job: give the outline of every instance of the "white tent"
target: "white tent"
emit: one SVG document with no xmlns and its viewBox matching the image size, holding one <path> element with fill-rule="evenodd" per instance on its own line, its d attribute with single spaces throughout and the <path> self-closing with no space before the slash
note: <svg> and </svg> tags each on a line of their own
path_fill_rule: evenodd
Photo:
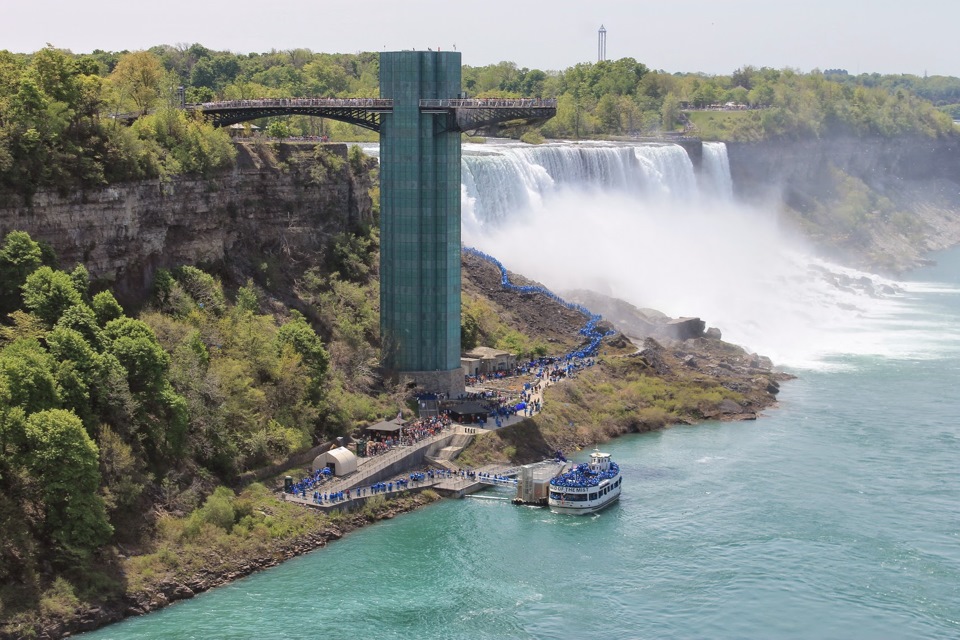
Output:
<svg viewBox="0 0 960 640">
<path fill-rule="evenodd" d="M 330 468 L 334 476 L 341 476 L 356 472 L 358 463 L 356 455 L 346 448 L 341 446 L 330 450 L 317 456 L 313 462 L 313 471 L 326 467 Z"/>
</svg>

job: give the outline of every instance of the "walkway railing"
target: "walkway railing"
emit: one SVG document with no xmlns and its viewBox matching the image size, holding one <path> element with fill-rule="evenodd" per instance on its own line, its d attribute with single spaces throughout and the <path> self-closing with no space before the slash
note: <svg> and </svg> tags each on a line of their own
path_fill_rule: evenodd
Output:
<svg viewBox="0 0 960 640">
<path fill-rule="evenodd" d="M 519 474 L 521 468 L 520 466 L 503 469 L 499 469 L 494 472 L 478 472 L 475 481 L 484 484 L 498 486 L 516 486 L 518 481 L 515 476 Z"/>
<path fill-rule="evenodd" d="M 275 99 L 261 98 L 256 99 L 216 101 L 196 104 L 185 105 L 186 109 L 206 111 L 228 109 L 249 109 L 253 108 L 332 107 L 375 109 L 389 110 L 393 108 L 393 100 L 378 98 L 281 98 Z"/>
<path fill-rule="evenodd" d="M 496 486 L 516 486 L 519 481 L 515 478 L 506 478 L 484 477 L 479 477 L 475 480 L 481 484 Z"/>
<path fill-rule="evenodd" d="M 521 108 L 557 108 L 557 99 L 505 99 L 497 98 L 495 99 L 421 99 L 419 103 L 420 109 L 429 108 L 508 108 L 512 109 Z"/>
</svg>

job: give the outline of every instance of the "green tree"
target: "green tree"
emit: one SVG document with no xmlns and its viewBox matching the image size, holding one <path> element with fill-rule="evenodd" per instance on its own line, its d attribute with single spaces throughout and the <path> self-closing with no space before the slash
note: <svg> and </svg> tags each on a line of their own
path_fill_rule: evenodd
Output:
<svg viewBox="0 0 960 640">
<path fill-rule="evenodd" d="M 143 462 L 136 454 L 131 446 L 116 432 L 109 425 L 102 425 L 98 433 L 100 470 L 103 481 L 104 502 L 108 512 L 112 512 L 134 509 L 145 488 L 149 478 L 145 471 Z M 118 527 L 118 534 L 123 528 Z"/>
<path fill-rule="evenodd" d="M 666 95 L 663 101 L 663 105 L 661 111 L 661 125 L 664 131 L 672 131 L 675 129 L 680 112 L 679 107 L 679 99 L 671 92 Z"/>
<path fill-rule="evenodd" d="M 80 334 L 83 338 L 94 350 L 99 352 L 102 347 L 102 331 L 97 321 L 97 317 L 93 310 L 85 304 L 81 303 L 68 308 L 61 316 L 54 327 L 74 330 Z"/>
<path fill-rule="evenodd" d="M 85 302 L 89 301 L 90 276 L 88 271 L 84 265 L 78 264 L 70 274 L 69 274 L 76 290 Z"/>
<path fill-rule="evenodd" d="M 32 414 L 27 419 L 25 432 L 27 444 L 25 456 L 27 469 L 38 479 L 45 508 L 44 530 L 57 547 L 69 557 L 85 557 L 94 549 L 106 542 L 112 533 L 112 528 L 108 522 L 102 498 L 97 493 L 100 483 L 100 474 L 98 466 L 98 449 L 85 430 L 79 418 L 71 412 L 59 409 L 53 409 Z"/>
<path fill-rule="evenodd" d="M 42 266 L 28 276 L 22 288 L 24 305 L 49 327 L 53 326 L 68 308 L 82 303 L 81 295 L 77 291 L 70 275 L 62 271 L 56 271 L 46 266 Z"/>
<path fill-rule="evenodd" d="M 260 305 L 259 296 L 252 279 L 248 279 L 246 285 L 238 289 L 236 297 L 235 310 L 241 313 L 258 313 Z"/>
<path fill-rule="evenodd" d="M 272 138 L 284 139 L 290 137 L 291 133 L 287 121 L 281 118 L 277 118 L 270 121 L 265 130 L 267 135 Z"/>
<path fill-rule="evenodd" d="M 700 108 L 706 107 L 716 103 L 718 99 L 718 94 L 717 87 L 711 82 L 701 82 L 692 95 L 694 105 Z"/>
<path fill-rule="evenodd" d="M 142 114 L 146 113 L 158 102 L 161 82 L 165 73 L 158 57 L 147 51 L 137 51 L 121 56 L 109 79 L 118 94 L 118 100 L 120 104 L 129 99 L 135 106 L 137 111 Z"/>
<path fill-rule="evenodd" d="M 223 313 L 226 307 L 226 299 L 220 282 L 211 275 L 195 267 L 184 265 L 174 270 L 174 277 L 184 290 L 194 301 L 200 307 L 218 315 Z"/>
<path fill-rule="evenodd" d="M 0 353 L 0 375 L 6 377 L 10 406 L 22 408 L 27 414 L 59 407 L 60 400 L 54 373 L 55 361 L 36 339 L 19 339 L 4 348 Z"/>
<path fill-rule="evenodd" d="M 276 340 L 278 354 L 282 351 L 284 346 L 289 345 L 299 354 L 310 371 L 312 376 L 318 384 L 322 381 L 326 374 L 329 363 L 329 356 L 320 339 L 302 315 L 296 314 L 293 319 L 279 328 Z"/>
<path fill-rule="evenodd" d="M 218 487 L 205 501 L 202 507 L 194 512 L 186 528 L 188 535 L 196 535 L 203 524 L 211 524 L 230 533 L 235 521 L 236 514 L 233 503 L 235 495 L 228 487 Z"/>
<path fill-rule="evenodd" d="M 8 313 L 19 308 L 22 303 L 21 288 L 29 274 L 38 268 L 41 264 L 41 250 L 39 244 L 32 240 L 28 233 L 21 231 L 12 231 L 5 236 L 3 245 L 0 249 L 0 313 Z"/>
<path fill-rule="evenodd" d="M 102 327 L 106 325 L 109 321 L 114 320 L 123 316 L 123 309 L 110 291 L 103 291 L 94 295 L 91 304 L 94 313 L 98 324 Z"/>
<path fill-rule="evenodd" d="M 71 361 L 75 363 L 88 382 L 94 377 L 99 365 L 99 356 L 89 343 L 79 331 L 59 326 L 47 335 L 46 340 L 49 352 L 57 362 Z"/>
<path fill-rule="evenodd" d="M 468 351 L 478 346 L 480 337 L 480 324 L 476 317 L 472 314 L 464 307 L 461 312 L 461 351 Z"/>
<path fill-rule="evenodd" d="M 620 102 L 617 96 L 608 92 L 602 96 L 599 101 L 596 108 L 596 114 L 600 122 L 601 129 L 607 133 L 612 134 L 618 134 L 622 132 L 621 117 L 621 107 Z"/>
<path fill-rule="evenodd" d="M 208 176 L 233 166 L 236 152 L 225 130 L 215 128 L 199 114 L 190 114 L 177 108 L 165 107 L 147 116 L 139 118 L 133 125 L 133 130 L 139 138 L 154 149 L 157 171 L 162 175 L 172 175 L 191 173 Z"/>
<path fill-rule="evenodd" d="M 107 350 L 115 357 L 126 371 L 130 392 L 137 393 L 159 392 L 164 386 L 166 373 L 169 363 L 169 355 L 164 351 L 150 327 L 141 321 L 126 317 L 108 322 L 103 332 Z"/>
</svg>

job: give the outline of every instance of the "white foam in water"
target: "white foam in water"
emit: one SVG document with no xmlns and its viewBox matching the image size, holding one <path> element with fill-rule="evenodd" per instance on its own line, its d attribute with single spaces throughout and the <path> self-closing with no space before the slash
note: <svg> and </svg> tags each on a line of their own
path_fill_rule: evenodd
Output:
<svg viewBox="0 0 960 640">
<path fill-rule="evenodd" d="M 883 279 L 818 260 L 801 241 L 787 237 L 770 213 L 734 203 L 725 146 L 721 143 L 706 143 L 699 178 L 683 148 L 675 145 L 637 146 L 571 143 L 544 145 L 465 145 L 463 168 L 463 241 L 499 258 L 508 268 L 538 280 L 557 291 L 587 287 L 672 316 L 698 316 L 722 330 L 725 339 L 772 358 L 778 365 L 824 368 L 836 354 L 856 354 L 903 358 L 937 357 L 960 346 L 960 333 L 951 323 L 915 313 L 912 297 L 937 285 L 891 283 L 903 288 L 903 294 L 873 298 L 861 289 L 829 283 L 824 271 L 883 284 Z"/>
</svg>

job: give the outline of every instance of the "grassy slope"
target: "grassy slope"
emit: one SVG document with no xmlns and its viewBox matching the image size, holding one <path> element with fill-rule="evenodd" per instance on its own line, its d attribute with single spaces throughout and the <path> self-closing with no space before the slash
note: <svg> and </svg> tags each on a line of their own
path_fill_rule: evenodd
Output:
<svg viewBox="0 0 960 640">
<path fill-rule="evenodd" d="M 640 354 L 611 356 L 572 379 L 547 388 L 544 397 L 544 412 L 518 424 L 479 436 L 458 459 L 463 466 L 477 466 L 493 462 L 527 463 L 550 455 L 556 450 L 572 451 L 625 433 L 648 431 L 675 424 L 688 424 L 707 419 L 752 419 L 763 409 L 774 404 L 778 381 L 788 377 L 774 372 L 738 347 L 719 341 L 703 339 L 685 342 L 677 349 L 665 348 L 649 338 Z"/>
</svg>

